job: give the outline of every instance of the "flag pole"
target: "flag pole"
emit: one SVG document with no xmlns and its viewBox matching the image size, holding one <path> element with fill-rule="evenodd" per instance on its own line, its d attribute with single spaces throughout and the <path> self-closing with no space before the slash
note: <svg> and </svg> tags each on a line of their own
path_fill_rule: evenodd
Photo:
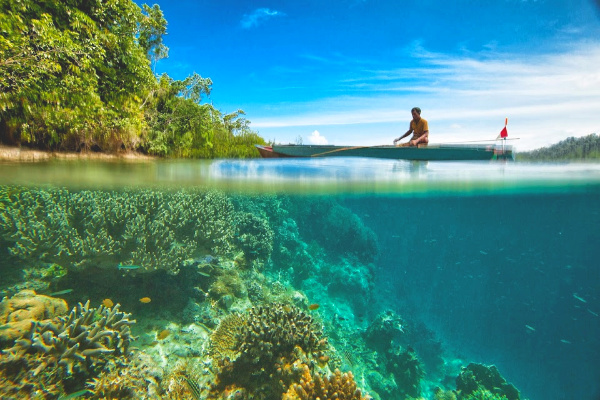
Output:
<svg viewBox="0 0 600 400">
<path fill-rule="evenodd" d="M 505 142 L 507 138 L 507 134 L 506 136 L 501 139 L 503 139 L 502 144 L 503 155 L 504 153 L 505 155 Z M 508 119 L 506 116 L 505 121 L 505 130 L 507 126 L 507 121 Z"/>
</svg>

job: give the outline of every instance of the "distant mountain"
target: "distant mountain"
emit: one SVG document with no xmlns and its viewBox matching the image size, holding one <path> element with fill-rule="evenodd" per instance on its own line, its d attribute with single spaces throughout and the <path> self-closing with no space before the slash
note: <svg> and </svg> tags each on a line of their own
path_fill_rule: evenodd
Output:
<svg viewBox="0 0 600 400">
<path fill-rule="evenodd" d="M 516 161 L 549 161 L 572 160 L 600 160 L 600 136 L 594 133 L 580 138 L 570 137 L 558 143 L 548 147 L 544 147 L 528 152 L 518 152 L 516 155 Z"/>
</svg>

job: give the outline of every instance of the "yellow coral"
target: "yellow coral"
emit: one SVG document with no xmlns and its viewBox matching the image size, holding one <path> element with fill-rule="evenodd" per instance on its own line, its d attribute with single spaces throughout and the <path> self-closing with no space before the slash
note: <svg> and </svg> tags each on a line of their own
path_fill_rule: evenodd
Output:
<svg viewBox="0 0 600 400">
<path fill-rule="evenodd" d="M 239 334 L 244 324 L 244 319 L 236 312 L 225 317 L 220 323 L 216 330 L 212 334 L 210 338 L 210 353 L 213 358 L 222 360 L 226 358 L 232 361 L 236 359 L 239 354 L 238 349 L 240 343 L 239 340 Z"/>
<path fill-rule="evenodd" d="M 32 321 L 39 321 L 48 320 L 66 314 L 68 311 L 67 303 L 62 299 L 54 298 L 42 295 L 38 295 L 32 290 L 23 290 L 9 299 L 4 299 L 0 304 L 0 324 L 4 325 L 0 333 L 0 343 L 7 342 L 23 337 L 31 328 Z"/>
<path fill-rule="evenodd" d="M 330 376 L 322 376 L 317 373 L 310 375 L 308 367 L 305 366 L 304 372 L 299 382 L 291 384 L 288 390 L 282 397 L 283 400 L 326 400 L 330 399 L 347 400 L 366 400 L 368 397 L 363 397 L 361 392 L 358 388 L 351 372 L 343 373 L 336 369 L 334 373 Z"/>
</svg>

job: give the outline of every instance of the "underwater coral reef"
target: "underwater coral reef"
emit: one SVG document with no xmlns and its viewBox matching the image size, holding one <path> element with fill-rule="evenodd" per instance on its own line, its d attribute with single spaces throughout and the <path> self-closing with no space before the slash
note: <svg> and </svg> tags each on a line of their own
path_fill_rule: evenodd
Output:
<svg viewBox="0 0 600 400">
<path fill-rule="evenodd" d="M 472 399 L 490 395 L 518 400 L 518 392 L 493 368 L 447 364 L 443 348 L 432 332 L 420 322 L 409 319 L 376 296 L 375 279 L 379 249 L 377 237 L 354 212 L 332 199 L 273 195 L 239 195 L 204 189 L 166 190 L 78 190 L 5 186 L 0 187 L 0 239 L 2 280 L 0 288 L 0 398 L 57 398 L 271 399 L 304 400 L 323 399 Z"/>
</svg>

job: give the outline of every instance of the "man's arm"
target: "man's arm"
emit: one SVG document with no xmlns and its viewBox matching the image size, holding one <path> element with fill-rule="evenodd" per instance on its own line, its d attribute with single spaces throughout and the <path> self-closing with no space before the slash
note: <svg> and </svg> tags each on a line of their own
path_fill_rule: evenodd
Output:
<svg viewBox="0 0 600 400">
<path fill-rule="evenodd" d="M 399 141 L 411 134 L 413 130 L 411 129 L 413 128 L 409 128 L 409 130 L 404 134 L 400 137 L 396 139 L 395 139 L 393 143 L 395 144 Z"/>
</svg>

